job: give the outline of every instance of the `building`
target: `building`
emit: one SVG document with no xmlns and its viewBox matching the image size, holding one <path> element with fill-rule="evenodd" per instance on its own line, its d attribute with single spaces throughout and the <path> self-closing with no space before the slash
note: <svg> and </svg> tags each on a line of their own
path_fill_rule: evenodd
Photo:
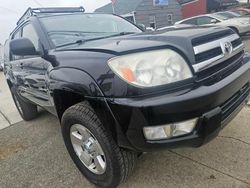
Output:
<svg viewBox="0 0 250 188">
<path fill-rule="evenodd" d="M 231 6 L 234 6 L 238 4 L 238 0 L 116 0 L 115 4 L 110 3 L 102 7 L 95 10 L 95 12 L 104 13 L 114 13 L 120 15 L 124 17 L 130 21 L 139 24 L 144 24 L 146 27 L 159 28 L 167 26 L 172 25 L 177 21 L 186 18 L 203 14 L 214 11 L 223 10 Z"/>
<path fill-rule="evenodd" d="M 207 12 L 207 0 L 178 0 L 178 1 L 181 5 L 182 19 L 203 14 L 206 14 Z"/>
<path fill-rule="evenodd" d="M 113 7 L 111 3 L 104 6 L 95 10 L 95 12 L 102 13 L 113 13 L 113 9 L 114 7 L 114 13 L 120 15 L 133 22 L 137 24 L 143 24 L 147 27 L 158 28 L 164 27 L 169 25 L 173 25 L 174 23 L 182 18 L 181 7 L 181 5 L 176 1 L 178 0 L 117 0 Z"/>
<path fill-rule="evenodd" d="M 208 12 L 214 12 L 218 11 L 225 10 L 230 7 L 235 6 L 239 4 L 239 1 L 235 0 L 207 0 L 207 8 Z"/>
</svg>

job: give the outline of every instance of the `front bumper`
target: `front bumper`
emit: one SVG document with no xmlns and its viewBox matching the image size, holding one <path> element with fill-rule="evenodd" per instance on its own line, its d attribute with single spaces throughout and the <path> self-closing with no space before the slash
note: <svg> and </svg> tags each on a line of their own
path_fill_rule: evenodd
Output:
<svg viewBox="0 0 250 188">
<path fill-rule="evenodd" d="M 208 86 L 202 86 L 185 93 L 186 94 L 165 94 L 160 96 L 120 99 L 107 99 L 108 104 L 113 114 L 127 138 L 133 148 L 138 151 L 149 151 L 164 148 L 171 148 L 188 146 L 191 147 L 198 147 L 215 137 L 222 128 L 239 112 L 248 100 L 250 91 L 250 62 L 247 62 L 240 68 L 229 76 L 214 85 Z M 183 121 L 195 118 L 199 116 L 199 120 L 194 131 L 190 134 L 174 138 L 154 141 L 147 141 L 144 136 L 143 131 L 143 127 L 148 126 L 156 126 Z"/>
</svg>

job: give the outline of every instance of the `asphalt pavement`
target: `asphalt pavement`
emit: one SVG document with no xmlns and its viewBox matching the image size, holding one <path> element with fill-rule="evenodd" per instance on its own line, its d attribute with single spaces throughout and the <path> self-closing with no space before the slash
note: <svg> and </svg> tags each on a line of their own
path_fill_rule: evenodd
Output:
<svg viewBox="0 0 250 188">
<path fill-rule="evenodd" d="M 142 155 L 139 159 L 133 175 L 124 183 L 119 187 L 124 188 L 166 188 L 179 187 L 184 188 L 189 187 L 196 188 L 250 188 L 250 107 L 246 106 L 231 123 L 222 130 L 219 136 L 201 148 L 184 148 L 154 152 Z M 2 73 L 0 73 L 0 130 L 0 154 L 0 188 L 17 188 L 15 187 L 27 188 L 47 187 L 56 188 L 66 187 L 79 188 L 93 187 L 77 169 L 70 158 L 63 143 L 60 129 L 60 125 L 57 118 L 44 111 L 40 111 L 38 119 L 28 122 L 21 121 L 20 117 L 14 107 L 10 94 L 7 89 Z M 247 52 L 250 49 L 250 43 L 247 36 L 245 40 Z"/>
</svg>

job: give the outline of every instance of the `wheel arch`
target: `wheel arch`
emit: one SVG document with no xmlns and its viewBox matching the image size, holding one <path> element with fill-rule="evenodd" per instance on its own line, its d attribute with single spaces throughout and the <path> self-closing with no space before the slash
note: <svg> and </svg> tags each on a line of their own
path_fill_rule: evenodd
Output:
<svg viewBox="0 0 250 188">
<path fill-rule="evenodd" d="M 236 32 L 238 35 L 239 33 L 239 29 L 237 27 L 233 26 L 229 26 L 229 28 Z"/>
<path fill-rule="evenodd" d="M 104 96 L 102 92 L 92 77 L 83 71 L 77 69 L 63 68 L 64 69 L 59 69 L 51 72 L 49 76 L 50 76 L 50 90 L 52 90 L 53 96 L 53 100 L 56 112 L 60 121 L 62 117 L 64 112 L 70 107 L 78 103 L 83 102 L 87 102 L 91 107 L 97 115 L 103 125 L 106 129 L 110 131 L 114 139 L 118 144 L 118 145 L 130 148 L 130 144 L 127 140 L 119 124 L 108 105 Z"/>
</svg>

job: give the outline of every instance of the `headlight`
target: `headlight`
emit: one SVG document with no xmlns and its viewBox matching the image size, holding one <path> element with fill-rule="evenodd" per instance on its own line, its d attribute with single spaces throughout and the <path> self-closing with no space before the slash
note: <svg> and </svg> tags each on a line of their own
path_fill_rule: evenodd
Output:
<svg viewBox="0 0 250 188">
<path fill-rule="evenodd" d="M 118 57 L 112 59 L 108 61 L 108 63 L 113 72 L 125 81 L 130 84 L 140 87 L 150 87 L 162 85 L 171 83 L 187 79 L 192 77 L 192 73 L 189 67 L 183 57 L 174 51 L 169 49 L 163 49 L 165 50 L 160 50 L 145 52 L 131 54 Z"/>
</svg>

